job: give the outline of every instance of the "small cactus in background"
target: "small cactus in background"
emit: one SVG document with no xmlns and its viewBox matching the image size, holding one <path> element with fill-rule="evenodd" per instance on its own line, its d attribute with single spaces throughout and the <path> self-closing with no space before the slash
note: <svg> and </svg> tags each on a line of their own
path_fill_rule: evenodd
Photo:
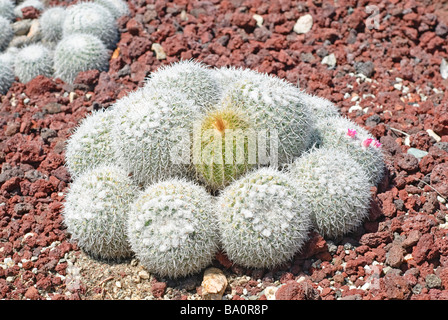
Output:
<svg viewBox="0 0 448 320">
<path fill-rule="evenodd" d="M 7 61 L 3 60 L 0 56 L 0 95 L 6 94 L 15 79 L 13 68 L 11 63 Z"/>
<path fill-rule="evenodd" d="M 185 146 L 189 148 L 189 141 L 184 141 L 185 136 L 189 139 L 194 120 L 200 113 L 201 108 L 192 101 L 176 91 L 167 91 L 162 88 L 156 90 L 145 87 L 134 92 L 118 101 L 113 107 L 117 111 L 112 131 L 113 139 L 115 143 L 117 158 L 121 166 L 133 174 L 133 178 L 139 183 L 143 185 L 174 177 L 185 177 L 190 176 L 191 168 L 190 157 L 184 162 L 182 158 L 174 160 L 173 155 L 177 154 L 175 148 Z"/>
<path fill-rule="evenodd" d="M 0 0 L 0 16 L 4 17 L 5 18 L 9 21 L 13 21 L 15 18 L 14 8 L 15 6 L 14 2 L 11 0 Z"/>
<path fill-rule="evenodd" d="M 72 83 L 78 74 L 79 72 L 94 69 L 101 71 L 107 71 L 109 66 L 109 52 L 100 39 L 95 36 L 87 34 L 72 34 L 64 37 L 56 46 L 54 54 L 54 76 L 59 78 L 68 83 Z"/>
<path fill-rule="evenodd" d="M 129 206 L 138 194 L 138 190 L 126 173 L 116 166 L 100 166 L 86 172 L 73 182 L 67 195 L 63 212 L 64 221 L 68 232 L 77 242 L 78 246 L 87 253 L 96 258 L 111 260 L 119 260 L 130 257 L 132 253 L 126 234 Z"/>
<path fill-rule="evenodd" d="M 112 49 L 115 47 L 119 37 L 118 29 L 114 18 L 110 12 L 104 7 L 98 4 L 91 2 L 82 2 L 71 6 L 66 9 L 66 15 L 63 24 L 63 38 L 75 34 L 80 34 L 78 33 L 93 35 L 99 38 L 105 45 L 108 49 Z"/>
<path fill-rule="evenodd" d="M 270 139 L 276 140 L 278 144 L 278 150 L 275 163 L 270 164 L 281 167 L 290 163 L 304 152 L 308 146 L 311 133 L 312 123 L 312 119 L 309 115 L 310 111 L 300 98 L 298 89 L 285 81 L 279 78 L 249 70 L 235 69 L 228 69 L 227 74 L 236 73 L 235 77 L 236 81 L 231 80 L 229 87 L 223 94 L 222 101 L 222 106 L 237 106 L 241 108 L 253 122 L 253 129 L 257 132 L 264 130 L 273 135 Z"/>
<path fill-rule="evenodd" d="M 311 221 L 308 208 L 303 201 L 303 195 L 296 191 L 295 181 L 285 174 L 272 168 L 262 168 L 248 174 L 227 187 L 219 197 L 217 208 L 217 216 L 219 220 L 220 238 L 223 248 L 232 261 L 246 267 L 263 268 L 269 268 L 277 266 L 289 260 L 301 249 L 308 237 L 311 225 Z"/>
<path fill-rule="evenodd" d="M 26 7 L 33 7 L 40 11 L 42 11 L 46 8 L 45 7 L 44 3 L 39 0 L 25 0 L 14 8 L 14 13 L 16 17 L 22 18 L 23 16 L 22 9 Z"/>
<path fill-rule="evenodd" d="M 103 6 L 109 10 L 115 19 L 117 19 L 122 16 L 129 15 L 130 11 L 127 2 L 122 0 L 94 0 L 94 2 Z"/>
<path fill-rule="evenodd" d="M 0 52 L 5 50 L 8 46 L 12 39 L 14 34 L 10 21 L 6 18 L 2 16 L 0 16 Z"/>
<path fill-rule="evenodd" d="M 218 239 L 216 225 L 216 218 L 213 211 L 212 198 L 203 187 L 184 180 L 174 179 L 157 183 L 146 188 L 132 206 L 129 214 L 128 225 L 128 236 L 131 247 L 142 264 L 150 271 L 159 275 L 174 278 L 185 276 L 198 272 L 210 264 L 218 249 Z"/>
<path fill-rule="evenodd" d="M 161 67 L 148 78 L 146 86 L 156 89 L 172 90 L 185 94 L 187 99 L 192 100 L 198 105 L 202 107 L 208 107 L 216 104 L 219 100 L 219 94 L 221 89 L 218 82 L 214 77 L 212 71 L 200 62 L 196 62 L 192 60 L 188 60 Z"/>
<path fill-rule="evenodd" d="M 73 178 L 77 177 L 89 169 L 104 164 L 113 164 L 115 159 L 115 153 L 112 145 L 114 142 L 111 135 L 114 119 L 114 114 L 112 109 L 95 111 L 85 118 L 69 138 L 67 143 L 65 155 L 67 168 Z"/>
<path fill-rule="evenodd" d="M 44 45 L 36 43 L 37 44 L 31 44 L 19 50 L 15 59 L 14 66 L 14 70 L 15 74 L 19 79 L 22 83 L 26 83 L 34 78 L 39 75 L 43 75 L 50 78 L 53 74 L 53 52 L 48 49 Z"/>
<path fill-rule="evenodd" d="M 370 185 L 367 175 L 361 165 L 353 159 L 349 153 L 341 149 L 321 148 L 312 150 L 295 161 L 289 168 L 289 174 L 295 181 L 294 185 L 302 194 L 307 205 L 311 210 L 311 218 L 314 228 L 323 236 L 333 238 L 339 238 L 352 231 L 361 224 L 368 215 L 371 200 Z"/>
<path fill-rule="evenodd" d="M 322 148 L 336 148 L 345 150 L 354 159 L 360 164 L 367 173 L 370 183 L 375 186 L 380 182 L 383 176 L 385 166 L 380 143 L 366 130 L 347 118 L 341 116 L 324 118 L 316 122 L 316 126 L 318 137 L 317 147 Z"/>
<path fill-rule="evenodd" d="M 19 51 L 20 50 L 16 47 L 8 47 L 4 52 L 0 54 L 0 59 L 2 62 L 2 63 L 10 65 L 13 70 L 14 67 L 14 61 L 16 56 Z"/>
<path fill-rule="evenodd" d="M 199 150 L 193 148 L 193 152 L 197 152 L 194 164 L 198 178 L 202 181 L 212 190 L 222 189 L 247 171 L 251 167 L 255 165 L 255 161 L 249 164 L 249 139 L 246 135 L 250 129 L 250 125 L 243 112 L 236 109 L 218 109 L 209 110 L 199 122 L 198 127 L 198 131 L 194 136 L 194 144 Z"/>
<path fill-rule="evenodd" d="M 40 28 L 41 28 L 43 40 L 49 43 L 53 43 L 55 44 L 62 39 L 62 29 L 63 23 L 65 19 L 66 11 L 65 7 L 58 6 L 60 7 L 52 7 L 47 9 L 43 12 L 39 18 Z"/>
</svg>

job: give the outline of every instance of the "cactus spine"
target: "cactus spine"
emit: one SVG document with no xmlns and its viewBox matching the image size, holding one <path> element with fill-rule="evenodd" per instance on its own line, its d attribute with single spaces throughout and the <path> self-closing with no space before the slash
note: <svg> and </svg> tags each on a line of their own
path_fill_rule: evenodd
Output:
<svg viewBox="0 0 448 320">
<path fill-rule="evenodd" d="M 24 83 L 28 82 L 34 78 L 39 75 L 43 75 L 50 78 L 53 74 L 53 53 L 47 48 L 44 45 L 36 43 L 37 44 L 31 44 L 27 46 L 22 48 L 18 53 L 15 59 L 14 66 L 14 71 L 20 81 Z"/>
</svg>

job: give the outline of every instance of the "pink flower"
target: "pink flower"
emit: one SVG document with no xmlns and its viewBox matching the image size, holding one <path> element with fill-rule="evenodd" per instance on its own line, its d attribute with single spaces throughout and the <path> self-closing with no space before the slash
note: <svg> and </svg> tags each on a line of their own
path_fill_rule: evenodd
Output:
<svg viewBox="0 0 448 320">
<path fill-rule="evenodd" d="M 377 148 L 381 147 L 381 143 L 377 140 L 374 141 L 374 146 Z"/>
<path fill-rule="evenodd" d="M 357 133 L 356 130 L 352 129 L 348 129 L 347 135 L 353 138 L 356 134 Z"/>
<path fill-rule="evenodd" d="M 374 140 L 370 138 L 366 138 L 368 139 L 365 139 L 362 143 L 363 146 L 367 148 L 373 141 Z"/>
</svg>

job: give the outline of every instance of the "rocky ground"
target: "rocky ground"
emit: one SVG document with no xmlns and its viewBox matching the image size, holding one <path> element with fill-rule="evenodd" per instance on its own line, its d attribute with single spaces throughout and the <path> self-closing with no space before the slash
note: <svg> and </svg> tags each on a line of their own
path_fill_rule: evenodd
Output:
<svg viewBox="0 0 448 320">
<path fill-rule="evenodd" d="M 119 18 L 121 39 L 111 58 L 109 72 L 88 71 L 80 74 L 72 86 L 59 80 L 40 76 L 26 84 L 15 82 L 7 94 L 1 97 L 0 118 L 0 299 L 202 299 L 202 274 L 174 281 L 151 275 L 135 260 L 112 263 L 93 260 L 80 251 L 65 232 L 61 211 L 71 178 L 64 166 L 64 143 L 80 120 L 94 109 L 107 108 L 116 100 L 142 84 L 146 76 L 163 64 L 193 58 L 212 66 L 242 66 L 279 76 L 313 93 L 329 99 L 339 106 L 342 114 L 368 129 L 382 143 L 388 171 L 382 183 L 372 190 L 373 200 L 369 217 L 359 230 L 341 239 L 325 239 L 317 234 L 312 234 L 306 248 L 289 263 L 274 270 L 248 269 L 232 264 L 224 254 L 218 254 L 213 264 L 225 273 L 228 283 L 222 299 L 324 299 L 392 299 L 437 300 L 448 299 L 448 230 L 446 201 L 448 197 L 448 79 L 448 71 L 444 59 L 448 61 L 448 1 L 389 0 L 385 1 L 351 0 L 325 1 L 316 0 L 298 1 L 291 0 L 265 1 L 258 0 L 190 1 L 130 0 L 131 17 Z"/>
</svg>

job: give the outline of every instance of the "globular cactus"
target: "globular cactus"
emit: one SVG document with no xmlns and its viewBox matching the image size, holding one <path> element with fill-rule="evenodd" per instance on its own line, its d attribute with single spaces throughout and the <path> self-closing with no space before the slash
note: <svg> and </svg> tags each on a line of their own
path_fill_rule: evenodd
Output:
<svg viewBox="0 0 448 320">
<path fill-rule="evenodd" d="M 8 61 L 4 61 L 0 56 L 0 95 L 6 94 L 11 86 L 15 79 L 13 68 L 11 63 L 8 63 Z"/>
<path fill-rule="evenodd" d="M 272 268 L 290 260 L 296 253 L 300 251 L 308 237 L 311 226 L 311 221 L 308 208 L 303 200 L 304 195 L 297 192 L 294 180 L 284 173 L 272 168 L 266 167 L 250 173 L 236 181 L 225 189 L 219 197 L 217 208 L 217 216 L 219 220 L 220 236 L 220 241 L 225 252 L 232 261 L 246 267 L 259 268 Z"/>
<path fill-rule="evenodd" d="M 218 249 L 218 242 L 216 217 L 213 211 L 212 197 L 208 194 L 204 188 L 186 180 L 176 179 L 171 179 L 147 187 L 133 204 L 129 213 L 128 228 L 128 237 L 132 249 L 141 263 L 151 272 L 163 277 L 176 278 L 196 273 L 210 264 Z"/>
<path fill-rule="evenodd" d="M 75 178 L 90 169 L 103 164 L 112 164 L 116 163 L 115 158 L 115 150 L 112 146 L 114 142 L 112 138 L 111 133 L 114 121 L 114 112 L 110 109 L 96 111 L 86 117 L 80 124 L 69 138 L 67 142 L 65 155 L 67 168 L 73 178 Z"/>
<path fill-rule="evenodd" d="M 14 11 L 15 5 L 13 1 L 11 0 L 0 0 L 0 16 L 4 17 L 5 18 L 9 21 L 13 21 L 15 19 L 15 15 Z"/>
<path fill-rule="evenodd" d="M 109 10 L 115 19 L 116 19 L 122 16 L 126 16 L 130 14 L 130 11 L 127 2 L 122 0 L 94 0 L 94 2 L 103 6 Z"/>
<path fill-rule="evenodd" d="M 113 108 L 117 111 L 112 133 L 118 161 L 121 166 L 133 174 L 133 178 L 140 184 L 144 185 L 175 177 L 187 177 L 191 174 L 190 149 L 190 138 L 194 121 L 200 113 L 201 108 L 192 101 L 176 91 L 149 88 L 145 87 L 134 92 L 116 102 Z M 183 159 L 181 151 L 185 147 L 187 152 L 187 159 Z"/>
<path fill-rule="evenodd" d="M 77 241 L 78 246 L 92 257 L 109 260 L 119 260 L 130 257 L 132 253 L 127 236 L 127 219 L 130 205 L 137 196 L 139 191 L 125 171 L 115 166 L 100 166 L 87 171 L 72 182 L 65 202 L 63 212 L 64 222 L 71 237 Z"/>
<path fill-rule="evenodd" d="M 39 18 L 39 21 L 43 39 L 45 41 L 48 43 L 53 43 L 55 44 L 62 39 L 62 28 L 64 20 L 66 15 L 66 11 L 65 7 L 58 6 L 56 7 L 52 7 L 47 9 L 43 12 Z"/>
<path fill-rule="evenodd" d="M 21 10 L 26 7 L 33 7 L 40 11 L 42 11 L 46 8 L 45 7 L 44 3 L 39 0 L 25 0 L 14 8 L 14 13 L 16 17 L 22 18 L 23 16 L 23 14 Z"/>
<path fill-rule="evenodd" d="M 26 83 L 34 78 L 39 75 L 43 75 L 50 78 L 53 74 L 53 52 L 41 44 L 37 43 L 35 44 L 31 44 L 19 50 L 15 59 L 14 64 L 14 71 L 16 75 L 22 83 Z"/>
<path fill-rule="evenodd" d="M 54 54 L 54 77 L 57 77 L 68 83 L 73 83 L 79 72 L 94 69 L 101 71 L 107 71 L 109 67 L 109 59 L 110 53 L 100 39 L 94 35 L 84 34 L 72 34 L 64 37 L 56 46 Z"/>
<path fill-rule="evenodd" d="M 209 107 L 219 102 L 221 88 L 218 82 L 214 77 L 214 73 L 202 63 L 191 60 L 185 60 L 165 66 L 161 66 L 158 70 L 150 75 L 146 82 L 146 86 L 151 88 L 177 91 L 186 95 L 186 98 L 193 101 L 198 105 L 202 107 Z"/>
<path fill-rule="evenodd" d="M 19 51 L 19 48 L 15 47 L 8 47 L 4 52 L 0 54 L 0 59 L 2 62 L 2 63 L 10 65 L 11 68 L 14 69 L 14 61 L 16 56 Z"/>
<path fill-rule="evenodd" d="M 244 113 L 236 108 L 228 109 L 218 109 L 210 109 L 197 123 L 193 137 L 193 161 L 197 178 L 206 184 L 209 189 L 213 191 L 223 188 L 238 178 L 245 173 L 256 164 L 256 145 L 250 142 L 256 142 L 256 138 L 250 136 L 250 124 Z M 255 157 L 250 161 L 249 156 L 251 150 Z"/>
<path fill-rule="evenodd" d="M 358 162 L 353 159 L 350 153 L 340 149 L 321 148 L 309 151 L 290 165 L 288 174 L 295 180 L 294 186 L 302 193 L 304 201 L 310 209 L 313 228 L 319 232 L 322 236 L 337 239 L 356 229 L 368 215 L 371 200 L 370 187 L 367 174 Z"/>
<path fill-rule="evenodd" d="M 99 38 L 105 45 L 109 49 L 113 49 L 118 41 L 119 35 L 117 25 L 115 20 L 111 13 L 104 7 L 96 3 L 90 2 L 81 2 L 66 8 L 66 16 L 63 23 L 63 38 L 78 33 L 93 35 Z"/>
<path fill-rule="evenodd" d="M 10 21 L 6 18 L 2 16 L 0 16 L 0 52 L 5 50 L 8 46 L 12 39 L 14 34 Z"/>
<path fill-rule="evenodd" d="M 230 69 L 226 71 L 229 75 L 236 71 L 236 81 L 231 80 L 228 89 L 224 91 L 222 99 L 222 105 L 228 107 L 237 106 L 243 110 L 252 121 L 253 125 L 253 129 L 257 132 L 266 131 L 271 142 L 278 144 L 276 154 L 270 155 L 272 159 L 270 165 L 281 167 L 290 163 L 304 152 L 308 146 L 311 133 L 312 123 L 312 119 L 309 115 L 310 111 L 299 95 L 299 90 L 291 84 L 279 78 L 250 70 L 236 69 L 237 70 Z"/>
<path fill-rule="evenodd" d="M 338 148 L 344 150 L 351 155 L 351 157 L 361 164 L 362 167 L 366 172 L 372 185 L 377 185 L 381 180 L 384 174 L 385 165 L 381 148 L 381 144 L 365 129 L 361 127 L 349 119 L 341 116 L 324 118 L 316 122 L 317 142 L 317 147 L 328 148 Z"/>
</svg>

